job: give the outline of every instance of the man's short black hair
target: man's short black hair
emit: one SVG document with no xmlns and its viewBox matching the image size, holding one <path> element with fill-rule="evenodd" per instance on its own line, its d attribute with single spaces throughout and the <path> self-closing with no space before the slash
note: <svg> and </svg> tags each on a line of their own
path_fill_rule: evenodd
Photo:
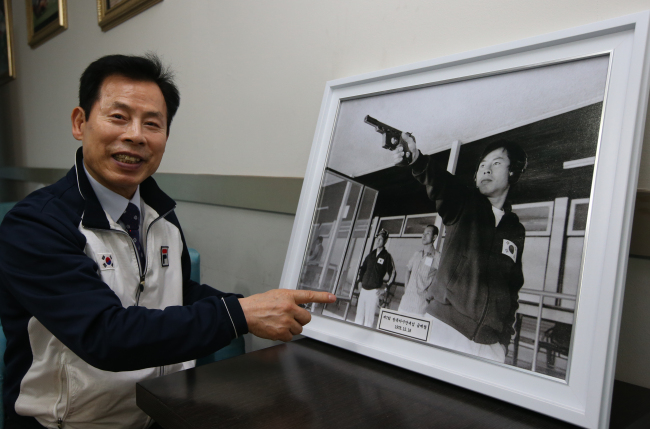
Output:
<svg viewBox="0 0 650 429">
<path fill-rule="evenodd" d="M 425 229 L 428 228 L 432 228 L 433 230 L 433 234 L 434 236 L 438 236 L 439 232 L 439 228 L 437 226 L 430 224 L 426 226 Z"/>
<path fill-rule="evenodd" d="M 520 145 L 512 141 L 503 139 L 499 139 L 487 145 L 477 163 L 475 170 L 475 177 L 479 167 L 484 158 L 490 153 L 496 150 L 503 149 L 507 153 L 510 163 L 509 170 L 512 174 L 509 178 L 509 182 L 511 185 L 516 183 L 527 167 L 527 154 Z"/>
<path fill-rule="evenodd" d="M 171 70 L 163 65 L 161 60 L 154 54 L 150 53 L 143 56 L 109 55 L 97 59 L 88 66 L 81 75 L 79 89 L 79 106 L 83 109 L 86 120 L 89 118 L 92 107 L 99 98 L 101 86 L 106 78 L 117 75 L 138 81 L 153 82 L 159 86 L 165 101 L 167 112 L 167 129 L 168 133 L 173 118 L 180 104 L 180 95 L 178 89 L 173 81 L 173 74 Z"/>
</svg>

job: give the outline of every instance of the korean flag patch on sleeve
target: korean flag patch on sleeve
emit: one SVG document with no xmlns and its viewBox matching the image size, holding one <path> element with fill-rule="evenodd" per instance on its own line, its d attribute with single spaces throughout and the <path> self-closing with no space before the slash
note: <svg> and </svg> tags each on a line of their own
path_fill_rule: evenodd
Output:
<svg viewBox="0 0 650 429">
<path fill-rule="evenodd" d="M 514 243 L 506 239 L 503 240 L 502 250 L 502 254 L 503 254 L 509 257 L 516 263 L 517 257 L 518 248 L 517 247 Z"/>
</svg>

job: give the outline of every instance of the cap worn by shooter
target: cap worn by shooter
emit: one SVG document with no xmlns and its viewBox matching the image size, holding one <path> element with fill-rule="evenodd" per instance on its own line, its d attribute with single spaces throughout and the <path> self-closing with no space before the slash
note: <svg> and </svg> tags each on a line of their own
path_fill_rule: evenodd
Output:
<svg viewBox="0 0 650 429">
<path fill-rule="evenodd" d="M 387 240 L 389 235 L 387 231 L 386 230 L 382 228 L 377 233 L 375 237 L 379 237 L 380 235 L 384 237 L 384 240 Z"/>
</svg>

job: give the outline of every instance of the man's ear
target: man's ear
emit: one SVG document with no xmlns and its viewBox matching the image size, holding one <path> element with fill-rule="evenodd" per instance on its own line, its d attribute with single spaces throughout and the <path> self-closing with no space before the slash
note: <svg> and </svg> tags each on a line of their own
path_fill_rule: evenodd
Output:
<svg viewBox="0 0 650 429">
<path fill-rule="evenodd" d="M 81 141 L 83 138 L 84 130 L 86 123 L 86 119 L 84 110 L 78 106 L 73 109 L 71 116 L 72 128 L 72 134 L 75 139 Z"/>
</svg>

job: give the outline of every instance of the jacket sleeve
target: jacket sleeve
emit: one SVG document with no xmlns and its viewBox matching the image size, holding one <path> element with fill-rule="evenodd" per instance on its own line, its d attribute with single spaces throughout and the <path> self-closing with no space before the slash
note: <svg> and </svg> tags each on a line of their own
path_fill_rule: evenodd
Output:
<svg viewBox="0 0 650 429">
<path fill-rule="evenodd" d="M 446 170 L 443 166 L 436 163 L 431 156 L 421 154 L 412 166 L 412 173 L 416 180 L 425 185 L 427 194 L 430 200 L 434 201 L 436 205 L 436 210 L 441 217 L 445 225 L 452 225 L 456 223 L 470 194 L 470 190 L 465 186 L 453 175 Z"/>
<path fill-rule="evenodd" d="M 363 276 L 367 268 L 367 264 L 370 254 L 368 254 L 364 260 L 360 268 L 359 269 L 357 277 L 357 282 L 361 282 L 363 278 Z"/>
<path fill-rule="evenodd" d="M 134 370 L 186 361 L 209 354 L 226 345 L 236 336 L 247 332 L 247 326 L 236 296 L 215 294 L 196 300 L 190 305 L 169 307 L 163 310 L 132 306 L 124 309 L 119 298 L 99 277 L 97 264 L 84 253 L 85 236 L 79 232 L 73 221 L 61 219 L 39 209 L 17 207 L 6 216 L 0 228 L 0 280 L 5 288 L 23 307 L 22 313 L 32 315 L 66 346 L 88 363 L 102 370 L 115 371 Z"/>
</svg>

